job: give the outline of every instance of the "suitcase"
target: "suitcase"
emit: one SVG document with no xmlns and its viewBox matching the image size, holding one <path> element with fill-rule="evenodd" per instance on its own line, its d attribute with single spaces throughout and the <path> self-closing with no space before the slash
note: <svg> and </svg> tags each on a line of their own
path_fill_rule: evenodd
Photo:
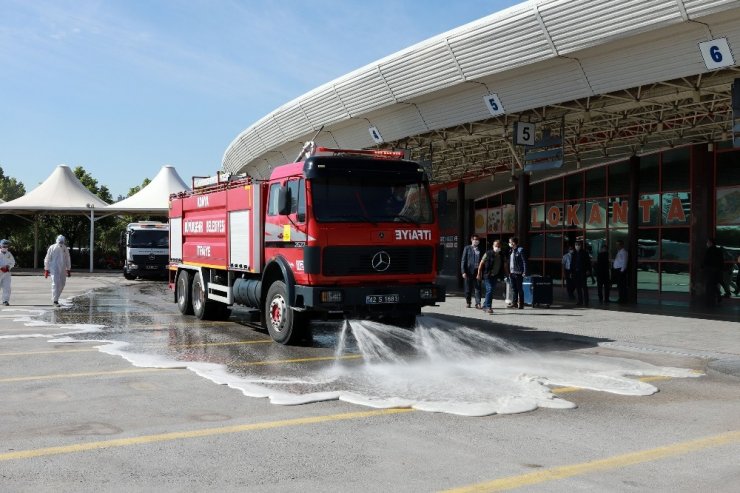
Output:
<svg viewBox="0 0 740 493">
<path fill-rule="evenodd" d="M 553 301 L 553 293 L 552 278 L 545 276 L 533 275 L 535 276 L 527 276 L 523 278 L 524 303 L 532 306 L 545 305 L 549 308 Z"/>
</svg>

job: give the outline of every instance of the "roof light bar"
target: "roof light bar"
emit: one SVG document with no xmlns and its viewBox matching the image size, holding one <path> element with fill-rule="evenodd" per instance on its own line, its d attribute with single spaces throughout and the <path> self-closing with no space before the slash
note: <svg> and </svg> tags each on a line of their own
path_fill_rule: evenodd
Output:
<svg viewBox="0 0 740 493">
<path fill-rule="evenodd" d="M 364 150 L 342 149 L 323 147 L 317 147 L 315 150 L 314 155 L 320 153 L 346 154 L 365 155 L 388 159 L 402 159 L 404 156 L 404 151 L 374 150 Z"/>
</svg>

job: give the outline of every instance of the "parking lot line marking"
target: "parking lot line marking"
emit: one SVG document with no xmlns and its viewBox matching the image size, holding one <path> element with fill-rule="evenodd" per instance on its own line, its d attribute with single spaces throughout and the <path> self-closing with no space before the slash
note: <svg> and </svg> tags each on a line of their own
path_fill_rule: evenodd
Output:
<svg viewBox="0 0 740 493">
<path fill-rule="evenodd" d="M 69 353 L 84 352 L 94 352 L 99 350 L 93 348 L 86 349 L 78 349 L 60 350 L 38 351 L 22 352 L 18 352 L 0 353 L 0 356 L 24 356 L 28 355 L 51 354 Z"/>
<path fill-rule="evenodd" d="M 255 366 L 279 364 L 306 362 L 324 361 L 341 359 L 342 360 L 349 360 L 362 358 L 362 354 L 354 354 L 352 355 L 319 357 L 301 358 L 278 360 L 269 360 L 238 363 L 230 363 L 229 366 Z"/>
<path fill-rule="evenodd" d="M 192 347 L 215 346 L 244 345 L 272 343 L 272 339 L 264 339 L 266 340 L 244 341 L 229 342 L 209 343 L 181 344 L 169 345 L 167 347 L 178 347 L 187 348 Z"/>
<path fill-rule="evenodd" d="M 105 376 L 122 375 L 134 373 L 152 372 L 176 370 L 181 368 L 135 368 L 137 369 L 117 370 L 102 372 L 90 372 L 72 373 L 60 374 L 42 375 L 22 377 L 16 377 L 0 379 L 0 383 L 6 383 L 30 381 L 85 377 L 98 376 Z"/>
<path fill-rule="evenodd" d="M 628 453 L 593 461 L 550 468 L 530 473 L 502 478 L 486 482 L 445 490 L 445 493 L 460 493 L 502 491 L 587 474 L 599 471 L 605 471 L 682 455 L 701 450 L 740 442 L 740 429 L 726 433 L 635 452 Z"/>
<path fill-rule="evenodd" d="M 590 390 L 580 387 L 556 387 L 552 389 L 552 393 L 568 393 L 581 391 L 586 390 Z M 646 382 L 668 380 L 672 377 L 662 376 L 646 376 L 638 379 L 639 381 Z"/>
<path fill-rule="evenodd" d="M 403 413 L 414 411 L 409 408 L 391 408 L 386 409 L 299 418 L 222 427 L 151 435 L 76 444 L 10 452 L 0 454 L 0 461 L 4 461 L 82 452 L 102 449 L 146 444 L 194 438 L 198 438 L 279 428 L 358 419 Z"/>
</svg>

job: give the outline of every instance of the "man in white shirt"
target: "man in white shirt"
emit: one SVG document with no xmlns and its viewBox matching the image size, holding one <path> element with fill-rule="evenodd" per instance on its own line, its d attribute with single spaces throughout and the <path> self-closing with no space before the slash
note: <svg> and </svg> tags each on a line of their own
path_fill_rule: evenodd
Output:
<svg viewBox="0 0 740 493">
<path fill-rule="evenodd" d="M 623 240 L 617 240 L 616 245 L 618 249 L 613 264 L 613 279 L 616 280 L 618 291 L 618 298 L 617 303 L 621 303 L 623 304 L 627 302 L 627 295 L 626 291 L 627 277 L 628 253 L 624 246 Z"/>
<path fill-rule="evenodd" d="M 574 251 L 573 246 L 569 246 L 566 253 L 562 256 L 562 262 L 564 273 L 564 278 L 568 297 L 572 302 L 575 298 L 575 288 L 574 286 L 571 265 L 573 253 Z"/>
</svg>

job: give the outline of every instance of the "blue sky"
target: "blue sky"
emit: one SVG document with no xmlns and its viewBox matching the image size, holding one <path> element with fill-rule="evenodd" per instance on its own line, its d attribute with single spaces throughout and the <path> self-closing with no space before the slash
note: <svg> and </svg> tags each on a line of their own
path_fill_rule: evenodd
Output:
<svg viewBox="0 0 740 493">
<path fill-rule="evenodd" d="M 172 164 L 188 184 L 191 176 L 215 174 L 227 145 L 242 131 L 279 106 L 335 78 L 433 36 L 522 2 L 510 0 L 415 0 L 403 1 L 311 0 L 0 0 L 0 165 L 7 175 L 21 180 L 30 192 L 60 164 L 83 167 L 103 185 L 108 186 L 115 198 L 148 177 L 152 179 L 163 165 Z"/>
</svg>

